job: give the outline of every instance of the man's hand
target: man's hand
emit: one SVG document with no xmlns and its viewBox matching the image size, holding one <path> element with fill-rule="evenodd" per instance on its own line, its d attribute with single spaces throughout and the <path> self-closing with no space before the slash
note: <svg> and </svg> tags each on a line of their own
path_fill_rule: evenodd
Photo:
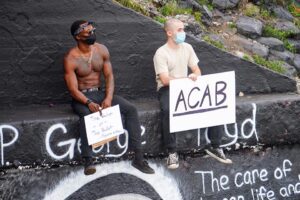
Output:
<svg viewBox="0 0 300 200">
<path fill-rule="evenodd" d="M 196 81 L 197 79 L 197 75 L 193 73 L 192 73 L 188 75 L 188 78 L 192 79 L 190 80 Z"/>
<path fill-rule="evenodd" d="M 110 107 L 111 107 L 111 102 L 113 101 L 107 98 L 105 98 L 101 104 L 102 109 L 104 109 Z"/>
<path fill-rule="evenodd" d="M 101 110 L 102 109 L 99 104 L 92 102 L 88 104 L 88 107 L 90 111 L 94 113 L 95 112 L 97 112 Z"/>
</svg>

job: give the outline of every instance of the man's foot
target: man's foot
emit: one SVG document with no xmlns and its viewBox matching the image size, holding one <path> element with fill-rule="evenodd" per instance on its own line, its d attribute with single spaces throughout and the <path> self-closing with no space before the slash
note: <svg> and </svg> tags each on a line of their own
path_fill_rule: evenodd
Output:
<svg viewBox="0 0 300 200">
<path fill-rule="evenodd" d="M 139 170 L 140 171 L 147 174 L 153 174 L 155 173 L 153 169 L 149 166 L 148 162 L 144 160 L 138 160 L 134 159 L 132 162 L 132 166 Z"/>
<path fill-rule="evenodd" d="M 84 174 L 87 175 L 91 175 L 95 173 L 96 171 L 96 169 L 94 165 L 93 166 L 93 162 L 92 158 L 85 158 L 84 161 Z"/>
<path fill-rule="evenodd" d="M 205 150 L 207 154 L 216 159 L 220 162 L 227 164 L 232 164 L 232 161 L 230 159 L 226 158 L 225 154 L 224 153 L 222 148 L 215 148 L 209 147 L 211 148 L 205 149 Z"/>
<path fill-rule="evenodd" d="M 177 169 L 179 166 L 179 158 L 177 153 L 176 152 L 174 153 L 170 153 L 167 159 L 167 167 L 170 169 Z"/>
</svg>

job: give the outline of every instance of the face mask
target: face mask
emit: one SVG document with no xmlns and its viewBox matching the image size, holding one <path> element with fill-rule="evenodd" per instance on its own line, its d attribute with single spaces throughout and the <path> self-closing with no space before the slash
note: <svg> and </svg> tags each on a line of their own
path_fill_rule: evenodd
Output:
<svg viewBox="0 0 300 200">
<path fill-rule="evenodd" d="M 95 43 L 96 39 L 96 35 L 94 32 L 90 34 L 84 41 L 85 43 L 89 45 L 93 45 Z"/>
<path fill-rule="evenodd" d="M 186 33 L 184 32 L 179 32 L 176 34 L 175 41 L 178 45 L 179 44 L 184 42 L 186 37 Z"/>
</svg>

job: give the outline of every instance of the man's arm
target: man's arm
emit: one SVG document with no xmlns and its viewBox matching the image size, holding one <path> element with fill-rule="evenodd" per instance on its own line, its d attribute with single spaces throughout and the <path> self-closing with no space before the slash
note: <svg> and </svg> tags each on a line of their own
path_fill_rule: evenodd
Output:
<svg viewBox="0 0 300 200">
<path fill-rule="evenodd" d="M 77 78 L 75 72 L 76 65 L 68 55 L 67 54 L 64 58 L 64 78 L 68 89 L 72 97 L 79 102 L 83 104 L 86 104 L 88 99 L 82 92 L 78 90 L 78 83 Z M 88 106 L 91 112 L 95 112 L 99 111 L 99 105 L 93 102 L 88 104 Z"/>
<path fill-rule="evenodd" d="M 178 79 L 171 76 L 166 72 L 164 73 L 159 74 L 159 77 L 161 81 L 164 86 L 169 86 L 170 81 L 174 79 Z M 192 72 L 193 73 L 189 74 L 188 78 L 192 79 L 194 81 L 198 80 L 197 79 L 197 77 L 201 75 L 201 71 L 199 67 L 198 66 L 197 64 L 196 66 L 192 67 L 191 68 Z M 186 77 L 182 77 L 180 78 L 184 78 Z"/>
<path fill-rule="evenodd" d="M 201 71 L 198 65 L 197 65 L 193 67 L 191 67 L 191 69 L 192 73 L 187 76 L 194 81 L 196 81 L 198 76 L 202 75 L 201 74 Z"/>
<path fill-rule="evenodd" d="M 106 108 L 111 106 L 114 90 L 114 79 L 113 72 L 108 49 L 103 45 L 100 46 L 101 50 L 103 53 L 103 58 L 104 62 L 103 67 L 103 73 L 105 78 L 106 88 L 106 96 L 102 103 L 101 104 L 102 108 Z"/>
<path fill-rule="evenodd" d="M 177 78 L 171 76 L 170 77 L 168 72 L 163 72 L 165 73 L 161 73 L 160 72 L 159 77 L 164 87 L 165 86 L 169 86 L 170 81 Z"/>
</svg>

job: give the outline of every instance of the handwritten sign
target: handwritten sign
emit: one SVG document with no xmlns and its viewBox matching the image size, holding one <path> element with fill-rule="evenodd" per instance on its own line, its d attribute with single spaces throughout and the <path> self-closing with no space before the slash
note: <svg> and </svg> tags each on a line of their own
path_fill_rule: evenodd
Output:
<svg viewBox="0 0 300 200">
<path fill-rule="evenodd" d="M 199 76 L 196 82 L 188 78 L 171 80 L 170 85 L 170 132 L 176 132 L 181 131 L 201 128 L 225 124 L 231 123 L 235 123 L 236 118 L 235 97 L 235 71 L 228 72 Z"/>
<path fill-rule="evenodd" d="M 115 105 L 117 106 L 110 107 L 102 110 L 102 115 L 100 115 L 100 112 L 93 113 L 84 117 L 85 123 L 88 142 L 89 145 L 93 145 L 93 149 L 109 141 L 116 139 L 117 136 L 123 133 L 124 133 L 119 106 L 120 105 Z"/>
</svg>

